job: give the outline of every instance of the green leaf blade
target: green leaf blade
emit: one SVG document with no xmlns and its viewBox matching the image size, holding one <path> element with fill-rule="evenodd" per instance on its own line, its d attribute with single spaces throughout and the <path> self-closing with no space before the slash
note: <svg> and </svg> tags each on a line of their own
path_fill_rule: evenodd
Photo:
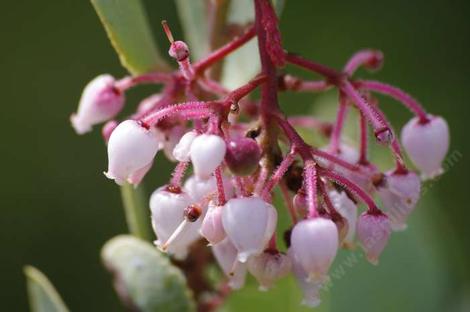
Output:
<svg viewBox="0 0 470 312">
<path fill-rule="evenodd" d="M 166 71 L 169 67 L 159 52 L 151 32 L 142 2 L 139 0 L 91 0 L 91 1 L 104 27 L 109 38 L 118 55 L 123 66 L 132 74 L 140 74 L 157 70 Z"/>
<path fill-rule="evenodd" d="M 167 257 L 163 256 L 153 245 L 144 241 L 128 235 L 122 235 L 114 238 L 107 242 L 103 248 L 101 253 L 102 259 L 107 269 L 113 274 L 115 287 L 121 299 L 130 309 L 147 312 L 162 311 L 169 312 L 194 311 L 195 307 L 190 291 L 188 290 L 184 276 L 181 271 L 170 263 Z"/>
<path fill-rule="evenodd" d="M 26 277 L 27 283 L 28 296 L 29 298 L 31 311 L 36 312 L 67 312 L 69 311 L 62 299 L 52 284 L 44 274 L 37 269 L 31 266 L 24 266 L 24 273 Z"/>
</svg>

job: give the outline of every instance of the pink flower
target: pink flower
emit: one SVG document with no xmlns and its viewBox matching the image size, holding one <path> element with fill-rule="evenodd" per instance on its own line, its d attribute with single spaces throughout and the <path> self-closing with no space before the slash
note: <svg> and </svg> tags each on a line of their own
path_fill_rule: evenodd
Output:
<svg viewBox="0 0 470 312">
<path fill-rule="evenodd" d="M 425 123 L 420 123 L 419 118 L 415 117 L 406 124 L 402 130 L 401 137 L 402 143 L 406 151 L 413 162 L 421 172 L 423 177 L 427 179 L 432 178 L 442 173 L 442 163 L 447 153 L 449 146 L 449 131 L 447 123 L 442 117 L 436 116 L 429 116 L 429 122 Z"/>
<path fill-rule="evenodd" d="M 145 127 L 138 122 L 133 120 L 126 120 L 118 125 L 111 134 L 108 144 L 108 170 L 105 174 L 109 179 L 113 179 L 117 184 L 122 185 L 137 172 L 150 165 L 161 145 L 154 131 Z"/>
<path fill-rule="evenodd" d="M 357 213 L 357 206 L 349 197 L 344 191 L 340 192 L 336 191 L 330 191 L 329 195 L 333 204 L 335 208 L 339 213 L 347 222 L 347 232 L 342 244 L 347 247 L 350 247 L 354 246 L 354 241 L 356 229 Z"/>
<path fill-rule="evenodd" d="M 238 289 L 242 288 L 245 283 L 245 279 L 247 270 L 246 263 L 242 263 L 237 260 L 237 256 L 238 252 L 234 245 L 230 241 L 229 239 L 226 239 L 212 246 L 212 251 L 215 257 L 218 264 L 229 279 L 229 286 L 233 289 Z"/>
<path fill-rule="evenodd" d="M 70 119 L 73 127 L 78 134 L 82 134 L 91 131 L 93 125 L 106 121 L 116 116 L 121 110 L 124 104 L 125 98 L 122 92 L 115 88 L 115 79 L 110 75 L 105 74 L 97 77 L 87 84 L 83 92 L 79 103 L 78 112 L 71 115 Z"/>
<path fill-rule="evenodd" d="M 268 250 L 259 255 L 253 257 L 249 259 L 248 264 L 248 269 L 250 273 L 254 276 L 260 285 L 258 290 L 264 291 L 268 290 L 277 280 L 286 276 L 290 273 L 291 267 L 291 261 L 289 257 L 277 251 L 272 252 Z"/>
<path fill-rule="evenodd" d="M 387 216 L 383 214 L 372 214 L 365 211 L 359 218 L 357 225 L 357 236 L 365 252 L 366 256 L 370 263 L 377 265 L 379 257 L 388 242 L 391 232 L 390 222 Z"/>
<path fill-rule="evenodd" d="M 208 134 L 203 134 L 196 137 L 191 144 L 190 152 L 190 156 L 193 166 L 195 175 L 202 179 L 208 179 L 215 170 L 222 162 L 224 158 L 226 150 L 226 145 L 224 141 L 220 136 Z"/>
<path fill-rule="evenodd" d="M 208 240 L 210 244 L 214 245 L 218 243 L 223 240 L 226 236 L 225 230 L 224 230 L 222 222 L 222 211 L 223 207 L 215 205 L 212 201 L 209 204 L 208 209 L 201 226 L 200 234 Z"/>
</svg>

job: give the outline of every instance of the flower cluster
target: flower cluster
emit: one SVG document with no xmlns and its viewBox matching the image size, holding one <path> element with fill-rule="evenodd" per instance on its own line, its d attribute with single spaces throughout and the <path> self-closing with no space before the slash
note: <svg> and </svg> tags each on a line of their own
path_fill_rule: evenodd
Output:
<svg viewBox="0 0 470 312">
<path fill-rule="evenodd" d="M 166 23 L 164 27 L 170 41 L 169 55 L 180 65 L 174 72 L 155 72 L 115 80 L 111 75 L 100 75 L 87 85 L 80 101 L 78 112 L 70 117 L 77 134 L 85 133 L 98 123 L 106 122 L 102 132 L 108 148 L 108 169 L 105 175 L 120 185 L 127 183 L 138 185 L 152 166 L 156 155 L 161 149 L 169 159 L 177 163 L 168 184 L 157 188 L 150 197 L 151 222 L 157 238 L 155 246 L 179 259 L 184 259 L 193 243 L 202 239 L 207 241 L 231 288 L 237 289 L 243 286 L 248 271 L 256 278 L 262 290 L 268 289 L 279 279 L 292 272 L 303 292 L 305 305 L 315 306 L 320 303 L 319 292 L 328 279 L 328 272 L 339 248 L 354 248 L 358 241 L 370 263 L 376 264 L 393 231 L 404 230 L 408 217 L 415 207 L 420 195 L 421 180 L 432 178 L 442 172 L 441 165 L 448 149 L 449 139 L 448 127 L 444 119 L 427 113 L 417 101 L 398 88 L 381 82 L 354 78 L 355 71 L 361 67 L 374 70 L 382 66 L 383 54 L 372 49 L 355 53 L 340 72 L 326 66 L 285 51 L 282 47 L 277 18 L 268 0 L 255 0 L 256 14 L 255 24 L 223 46 L 192 65 L 188 46 L 183 41 L 174 41 Z M 256 36 L 258 40 L 262 69 L 258 76 L 235 90 L 228 90 L 207 74 L 207 69 Z M 320 92 L 336 87 L 339 96 L 337 118 L 332 122 L 322 121 L 309 116 L 284 116 L 278 103 L 277 92 Z M 415 116 L 402 129 L 400 144 L 391 125 L 380 108 L 374 93 L 388 95 L 409 108 Z M 125 103 L 124 95 L 127 89 L 144 83 L 164 85 L 160 92 L 143 100 L 134 114 L 119 122 L 115 120 Z M 396 161 L 395 167 L 383 173 L 368 158 L 368 129 L 371 128 L 377 142 L 389 148 Z M 360 146 L 356 148 L 346 143 L 343 127 L 349 109 L 359 110 Z M 272 195 L 277 186 L 280 190 L 292 223 L 289 229 L 279 229 L 277 225 L 278 208 L 273 205 Z M 277 72 L 286 62 L 322 75 L 324 79 L 309 81 Z M 296 131 L 296 127 L 307 127 L 329 139 L 329 145 L 319 148 L 308 145 Z M 402 156 L 401 144 L 421 175 L 407 168 Z M 285 231 L 286 249 L 282 251 L 276 238 L 279 231 Z M 262 96 L 257 100 L 249 96 L 259 86 Z M 365 212 L 359 213 L 360 203 L 365 203 Z M 190 167 L 193 174 L 186 174 Z"/>
</svg>

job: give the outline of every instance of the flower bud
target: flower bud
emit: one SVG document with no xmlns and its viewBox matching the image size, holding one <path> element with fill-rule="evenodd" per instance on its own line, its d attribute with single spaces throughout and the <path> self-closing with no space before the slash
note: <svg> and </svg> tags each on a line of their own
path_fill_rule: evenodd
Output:
<svg viewBox="0 0 470 312">
<path fill-rule="evenodd" d="M 418 176 L 413 172 L 409 171 L 405 174 L 401 174 L 392 172 L 387 172 L 382 181 L 377 187 L 379 197 L 380 197 L 390 219 L 392 229 L 398 231 L 406 229 L 406 220 L 408 216 L 414 209 L 419 198 L 420 194 L 421 182 Z"/>
<path fill-rule="evenodd" d="M 273 252 L 269 251 L 266 251 L 261 254 L 253 257 L 248 261 L 248 269 L 250 273 L 254 276 L 260 285 L 258 290 L 264 291 L 268 290 L 273 285 L 275 281 L 288 275 L 291 269 L 291 261 L 289 257 L 277 251 Z"/>
<path fill-rule="evenodd" d="M 388 242 L 391 232 L 390 222 L 387 216 L 383 214 L 372 214 L 365 211 L 359 218 L 357 224 L 357 236 L 365 252 L 367 258 L 370 263 L 377 265 L 379 257 Z"/>
<path fill-rule="evenodd" d="M 224 230 L 222 222 L 222 207 L 216 205 L 211 201 L 209 204 L 208 210 L 201 225 L 200 234 L 208 240 L 210 244 L 214 245 L 218 243 L 223 240 L 226 236 L 225 230 Z"/>
<path fill-rule="evenodd" d="M 196 222 L 187 222 L 185 215 L 185 211 L 187 214 L 187 207 L 191 206 L 192 200 L 185 192 L 176 193 L 168 191 L 166 187 L 162 187 L 153 192 L 150 199 L 150 207 L 152 216 L 152 225 L 157 237 L 156 245 L 161 249 L 175 256 L 175 258 L 182 259 L 186 257 L 189 247 L 193 242 L 199 238 L 198 232 L 202 221 L 200 217 Z M 169 241 L 171 238 L 171 244 Z"/>
<path fill-rule="evenodd" d="M 115 120 L 110 120 L 103 125 L 102 130 L 102 135 L 103 139 L 106 143 L 108 142 L 111 135 L 114 130 L 118 125 L 119 123 Z"/>
<path fill-rule="evenodd" d="M 299 261 L 295 256 L 292 248 L 288 248 L 287 254 L 291 260 L 292 266 L 292 271 L 298 284 L 301 289 L 303 293 L 303 297 L 302 304 L 311 307 L 315 307 L 319 306 L 321 302 L 320 297 L 320 291 L 322 287 L 323 283 L 318 281 L 312 281 L 308 279 L 308 273 L 304 269 Z"/>
<path fill-rule="evenodd" d="M 114 179 L 117 184 L 121 185 L 138 171 L 151 164 L 156 154 L 160 147 L 160 143 L 154 131 L 145 127 L 138 122 L 133 120 L 126 120 L 118 125 L 114 130 L 110 136 L 107 148 L 108 152 L 108 171 L 104 174 L 110 179 Z"/>
<path fill-rule="evenodd" d="M 246 176 L 252 174 L 256 169 L 260 160 L 261 156 L 261 151 L 256 141 L 250 138 L 244 138 L 242 137 L 229 141 L 227 147 L 227 151 L 225 155 L 225 160 L 227 165 L 233 174 L 240 176 Z"/>
<path fill-rule="evenodd" d="M 223 226 L 228 237 L 238 251 L 238 261 L 245 263 L 250 256 L 257 255 L 263 252 L 264 249 L 275 231 L 277 220 L 277 213 L 274 207 L 258 197 L 254 197 L 235 198 L 228 201 L 222 209 L 222 220 Z"/>
<path fill-rule="evenodd" d="M 212 251 L 214 255 L 217 262 L 226 276 L 229 278 L 229 287 L 233 289 L 238 289 L 242 288 L 245 283 L 246 271 L 247 271 L 246 264 L 238 262 L 237 257 L 238 251 L 230 241 L 229 239 L 224 239 L 224 240 L 212 246 Z"/>
<path fill-rule="evenodd" d="M 351 200 L 345 192 L 331 191 L 329 194 L 332 203 L 335 208 L 338 212 L 347 222 L 347 230 L 346 235 L 342 243 L 345 247 L 350 248 L 354 246 L 354 239 L 356 230 L 357 212 L 357 207 L 355 203 Z"/>
<path fill-rule="evenodd" d="M 182 136 L 179 141 L 176 145 L 173 150 L 173 157 L 177 160 L 181 162 L 186 162 L 190 160 L 190 154 L 191 146 L 194 140 L 198 135 L 196 131 L 189 131 Z"/>
<path fill-rule="evenodd" d="M 202 134 L 194 139 L 191 145 L 190 152 L 190 156 L 193 166 L 195 175 L 202 179 L 208 179 L 215 170 L 222 162 L 224 158 L 226 150 L 226 145 L 224 141 L 220 136 L 208 134 Z"/>
<path fill-rule="evenodd" d="M 442 117 L 436 116 L 428 116 L 430 122 L 424 123 L 420 123 L 418 116 L 412 119 L 403 127 L 401 135 L 402 143 L 407 153 L 417 168 L 421 171 L 423 178 L 432 178 L 442 173 L 443 170 L 441 166 L 449 147 L 449 131 L 447 123 Z"/>
<path fill-rule="evenodd" d="M 188 178 L 184 184 L 184 188 L 188 195 L 192 198 L 194 202 L 199 202 L 206 196 L 217 191 L 217 187 L 216 178 L 213 176 L 208 179 L 203 180 L 193 175 Z M 228 178 L 224 176 L 223 178 L 223 182 L 226 199 L 232 198 L 234 194 L 233 186 Z"/>
<path fill-rule="evenodd" d="M 185 42 L 181 41 L 174 41 L 170 46 L 170 48 L 168 52 L 171 57 L 176 59 L 179 62 L 183 61 L 189 57 L 189 49 Z"/>
<path fill-rule="evenodd" d="M 304 220 L 297 223 L 293 229 L 291 237 L 291 245 L 292 251 L 303 268 L 308 274 L 308 280 L 322 282 L 327 278 L 328 270 L 336 255 L 338 247 L 338 230 L 333 221 L 320 217 L 318 218 Z"/>
<path fill-rule="evenodd" d="M 79 103 L 78 112 L 71 115 L 70 119 L 73 127 L 78 134 L 82 134 L 91 131 L 93 125 L 106 121 L 116 116 L 121 110 L 125 102 L 124 94 L 115 87 L 115 79 L 110 75 L 105 74 L 97 77 L 87 84 L 83 92 Z"/>
</svg>

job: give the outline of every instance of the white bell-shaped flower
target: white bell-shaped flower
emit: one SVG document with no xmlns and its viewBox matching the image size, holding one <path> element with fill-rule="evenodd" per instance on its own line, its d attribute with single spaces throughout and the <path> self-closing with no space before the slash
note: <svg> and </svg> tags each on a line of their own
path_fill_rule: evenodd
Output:
<svg viewBox="0 0 470 312">
<path fill-rule="evenodd" d="M 203 134 L 196 137 L 191 144 L 190 155 L 194 170 L 195 175 L 202 179 L 208 179 L 215 170 L 222 162 L 224 158 L 226 150 L 226 145 L 224 139 L 219 136 L 210 134 Z"/>
<path fill-rule="evenodd" d="M 347 222 L 347 232 L 345 237 L 342 243 L 345 247 L 350 248 L 354 247 L 354 241 L 356 229 L 357 215 L 357 207 L 355 203 L 350 199 L 346 192 L 339 192 L 335 190 L 328 192 L 333 205 L 339 213 Z"/>
<path fill-rule="evenodd" d="M 291 247 L 294 254 L 304 269 L 308 274 L 309 281 L 318 281 L 322 282 L 327 278 L 328 270 L 336 255 L 339 243 L 338 230 L 334 222 L 328 219 L 320 218 L 309 219 L 301 221 L 294 226 L 291 236 Z"/>
<path fill-rule="evenodd" d="M 189 177 L 186 181 L 184 185 L 184 190 L 193 198 L 194 202 L 199 202 L 206 196 L 217 191 L 217 186 L 216 179 L 213 175 L 207 179 L 201 179 L 194 175 Z M 226 198 L 228 199 L 232 198 L 234 194 L 234 190 L 232 185 L 230 179 L 224 176 L 223 179 L 224 190 Z"/>
<path fill-rule="evenodd" d="M 263 252 L 267 244 L 275 231 L 277 220 L 277 212 L 273 206 L 256 196 L 251 197 L 235 198 L 228 201 L 222 209 L 222 218 L 223 226 L 228 237 L 238 251 L 238 260 L 243 263 L 247 261 L 250 256 L 257 255 Z"/>
<path fill-rule="evenodd" d="M 447 123 L 442 117 L 436 116 L 429 116 L 429 122 L 422 124 L 417 117 L 410 120 L 402 129 L 401 138 L 402 143 L 407 153 L 417 168 L 421 171 L 423 178 L 427 179 L 432 178 L 442 173 L 442 163 L 447 153 L 449 146 L 449 131 Z"/>
<path fill-rule="evenodd" d="M 198 232 L 202 222 L 202 217 L 194 222 L 188 222 L 185 218 L 185 209 L 192 204 L 192 200 L 185 192 L 176 193 L 166 190 L 166 187 L 161 187 L 153 192 L 150 198 L 150 205 L 153 228 L 157 237 L 156 245 L 162 250 L 174 255 L 176 259 L 185 259 L 190 245 L 200 237 Z"/>
<path fill-rule="evenodd" d="M 208 204 L 208 209 L 201 226 L 200 234 L 208 240 L 211 245 L 215 245 L 224 239 L 226 235 L 222 222 L 222 211 L 223 207 L 215 205 L 216 204 L 212 201 Z"/>
<path fill-rule="evenodd" d="M 229 278 L 229 287 L 233 289 L 239 289 L 243 287 L 245 283 L 247 268 L 246 263 L 242 263 L 237 260 L 237 250 L 230 241 L 229 239 L 224 239 L 224 240 L 212 246 L 212 251 L 214 255 L 217 262 L 226 276 Z"/>
<path fill-rule="evenodd" d="M 179 161 L 182 162 L 186 162 L 190 160 L 190 156 L 191 146 L 194 140 L 198 135 L 199 134 L 195 131 L 190 131 L 186 133 L 179 139 L 179 141 L 174 148 L 172 153 L 174 158 Z"/>
<path fill-rule="evenodd" d="M 113 179 L 116 183 L 121 185 L 134 174 L 140 170 L 151 164 L 156 154 L 160 147 L 160 143 L 154 131 L 145 127 L 135 120 L 127 120 L 122 122 L 115 128 L 110 137 L 108 143 L 108 170 L 105 174 L 109 179 Z"/>
<path fill-rule="evenodd" d="M 128 177 L 127 182 L 133 185 L 136 187 L 139 185 L 145 176 L 151 168 L 153 164 L 153 161 L 147 165 L 138 170 L 133 173 Z"/>
<path fill-rule="evenodd" d="M 288 275 L 291 269 L 291 261 L 288 256 L 276 251 L 274 252 L 266 251 L 261 254 L 256 256 L 251 257 L 248 262 L 248 269 L 250 273 L 254 276 L 260 285 L 258 290 L 266 291 L 271 288 L 275 281 Z"/>
<path fill-rule="evenodd" d="M 302 289 L 303 297 L 302 304 L 311 307 L 315 307 L 319 306 L 321 302 L 320 295 L 320 291 L 324 283 L 317 281 L 309 280 L 308 278 L 309 274 L 305 271 L 302 265 L 299 261 L 295 256 L 292 247 L 288 249 L 287 254 L 291 260 L 292 266 L 292 271 L 294 275 L 298 285 Z"/>
<path fill-rule="evenodd" d="M 392 230 L 390 224 L 389 218 L 383 214 L 371 214 L 365 211 L 359 218 L 357 224 L 357 237 L 364 251 L 369 262 L 377 266 L 379 257 L 388 242 Z"/>
<path fill-rule="evenodd" d="M 174 157 L 173 152 L 176 146 L 184 134 L 185 128 L 186 127 L 179 126 L 175 126 L 171 128 L 164 131 L 161 131 L 163 140 L 162 141 L 163 147 L 163 151 L 166 157 L 171 161 L 177 161 L 179 160 Z"/>
<path fill-rule="evenodd" d="M 91 131 L 93 125 L 109 120 L 118 114 L 123 107 L 125 100 L 124 94 L 115 87 L 115 80 L 111 75 L 103 74 L 90 81 L 84 89 L 79 104 L 78 110 L 76 114 L 72 114 L 70 118 L 73 127 L 78 134 L 82 134 Z"/>
<path fill-rule="evenodd" d="M 420 196 L 421 184 L 420 178 L 413 172 L 409 171 L 403 174 L 392 172 L 386 173 L 382 183 L 377 186 L 378 193 L 389 218 L 391 223 L 392 229 L 396 231 L 400 231 L 406 229 L 406 220 L 409 215 L 414 209 Z"/>
</svg>

